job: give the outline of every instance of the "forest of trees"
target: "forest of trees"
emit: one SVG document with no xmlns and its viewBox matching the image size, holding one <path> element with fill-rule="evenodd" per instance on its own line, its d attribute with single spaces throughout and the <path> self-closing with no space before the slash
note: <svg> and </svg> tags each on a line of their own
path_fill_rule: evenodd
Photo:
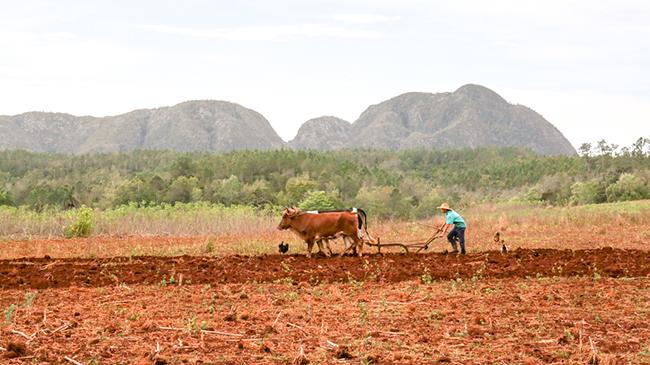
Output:
<svg viewBox="0 0 650 365">
<path fill-rule="evenodd" d="M 264 209 L 294 204 L 305 208 L 364 207 L 375 216 L 411 218 L 427 216 L 443 201 L 459 206 L 490 201 L 522 200 L 556 205 L 596 203 L 650 198 L 650 138 L 641 138 L 631 146 L 623 148 L 601 141 L 593 145 L 584 143 L 579 150 L 579 156 L 541 156 L 524 149 L 510 148 L 489 148 L 446 151 L 406 151 L 346 150 L 327 152 L 280 150 L 276 151 L 245 151 L 223 154 L 144 151 L 117 154 L 73 155 L 40 154 L 22 151 L 0 151 L 0 205 L 24 206 L 37 211 L 53 207 L 63 209 L 84 206 L 106 209 L 126 204 L 144 205 L 173 204 L 177 202 L 208 202 L 225 205 L 250 205 Z"/>
</svg>

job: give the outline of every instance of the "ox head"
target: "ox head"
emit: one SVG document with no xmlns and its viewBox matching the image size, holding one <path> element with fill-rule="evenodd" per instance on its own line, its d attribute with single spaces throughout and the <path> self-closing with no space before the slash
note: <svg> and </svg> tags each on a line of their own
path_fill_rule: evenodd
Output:
<svg viewBox="0 0 650 365">
<path fill-rule="evenodd" d="M 283 212 L 282 218 L 277 228 L 280 230 L 285 230 L 291 227 L 292 221 L 293 219 L 301 213 L 300 209 L 295 207 L 287 207 Z"/>
</svg>

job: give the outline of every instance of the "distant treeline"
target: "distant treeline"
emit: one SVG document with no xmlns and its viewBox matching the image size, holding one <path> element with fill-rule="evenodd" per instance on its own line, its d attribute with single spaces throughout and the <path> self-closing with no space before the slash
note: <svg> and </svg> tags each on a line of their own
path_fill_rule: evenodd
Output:
<svg viewBox="0 0 650 365">
<path fill-rule="evenodd" d="M 14 151 L 0 151 L 0 205 L 26 206 L 35 211 L 53 207 L 64 209 L 83 206 L 105 209 L 127 204 L 148 206 L 181 202 L 208 202 L 225 205 L 248 205 L 265 209 L 294 204 L 306 208 L 365 207 L 373 216 L 409 218 L 429 216 L 437 205 L 446 200 L 455 206 L 492 201 L 521 200 L 557 205 L 594 203 L 650 198 L 650 138 L 640 138 L 634 145 L 622 149 L 602 141 L 594 145 L 581 145 L 579 156 L 540 156 L 528 150 L 515 148 L 489 148 L 442 151 L 406 151 L 346 150 L 327 152 L 282 150 L 276 151 L 243 151 L 224 154 L 141 151 L 126 153 L 71 156 Z"/>
</svg>

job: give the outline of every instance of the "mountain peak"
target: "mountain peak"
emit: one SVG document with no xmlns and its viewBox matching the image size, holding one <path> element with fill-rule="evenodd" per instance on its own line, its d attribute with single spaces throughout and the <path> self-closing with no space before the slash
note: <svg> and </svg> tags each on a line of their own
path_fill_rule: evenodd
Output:
<svg viewBox="0 0 650 365">
<path fill-rule="evenodd" d="M 308 149 L 327 150 L 343 148 L 349 139 L 349 132 L 352 125 L 348 122 L 342 119 L 332 116 L 324 116 L 316 118 L 310 119 L 301 126 L 295 138 L 288 143 L 290 147 L 296 149 Z"/>
<path fill-rule="evenodd" d="M 371 106 L 366 109 L 348 131 L 343 129 L 335 135 L 314 127 L 307 123 L 299 131 L 291 146 L 296 146 L 295 141 L 307 141 L 312 148 L 330 149 L 334 148 L 369 148 L 398 150 L 423 148 L 435 149 L 473 148 L 490 146 L 505 147 L 525 147 L 542 154 L 554 155 L 559 154 L 575 154 L 575 150 L 562 134 L 550 123 L 531 109 L 512 105 L 495 92 L 484 86 L 473 84 L 468 84 L 458 88 L 455 92 L 436 93 L 408 92 Z M 337 140 L 337 147 L 331 145 L 332 140 Z"/>
<path fill-rule="evenodd" d="M 0 140 L 0 149 L 23 149 L 41 152 L 78 153 L 101 152 L 117 152 L 143 149 L 156 150 L 199 151 L 209 151 L 224 152 L 243 149 L 263 150 L 284 148 L 286 144 L 275 132 L 268 121 L 259 113 L 235 103 L 215 100 L 194 100 L 184 102 L 171 106 L 152 109 L 142 109 L 119 115 L 99 118 L 95 117 L 80 117 L 58 113 L 28 113 L 11 117 L 0 117 L 0 135 L 9 136 Z"/>
<path fill-rule="evenodd" d="M 501 96 L 492 90 L 484 86 L 476 84 L 466 84 L 457 89 L 453 94 L 460 95 L 464 95 L 472 99 L 481 100 L 491 100 L 496 101 L 507 102 Z"/>
</svg>

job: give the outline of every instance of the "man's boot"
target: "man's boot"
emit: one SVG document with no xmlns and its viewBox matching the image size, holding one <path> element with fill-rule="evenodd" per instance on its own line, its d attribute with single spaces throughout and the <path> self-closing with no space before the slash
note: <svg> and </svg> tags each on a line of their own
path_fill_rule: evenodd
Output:
<svg viewBox="0 0 650 365">
<path fill-rule="evenodd" d="M 456 253 L 458 252 L 457 243 L 455 240 L 452 242 L 451 243 L 452 249 L 452 253 Z"/>
</svg>

